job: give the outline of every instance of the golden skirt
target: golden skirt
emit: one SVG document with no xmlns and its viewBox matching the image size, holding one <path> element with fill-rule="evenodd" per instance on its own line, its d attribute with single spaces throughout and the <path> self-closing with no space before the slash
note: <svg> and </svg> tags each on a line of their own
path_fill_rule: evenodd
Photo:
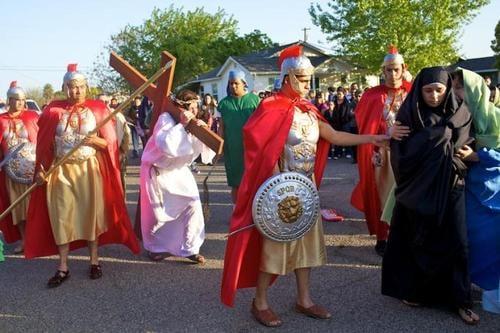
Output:
<svg viewBox="0 0 500 333">
<path fill-rule="evenodd" d="M 100 234 L 104 233 L 107 229 L 103 188 L 103 182 L 99 167 L 99 163 L 96 157 L 93 156 L 82 162 L 72 162 L 66 163 L 61 166 L 48 177 L 47 188 L 47 203 L 51 225 L 55 241 L 57 245 L 62 245 L 77 240 L 95 241 Z"/>
<path fill-rule="evenodd" d="M 325 246 L 322 222 L 320 217 L 309 231 L 301 238 L 297 240 L 289 242 L 277 242 L 269 239 L 263 236 L 263 241 L 261 258 L 260 263 L 260 271 L 278 275 L 285 275 L 299 268 L 307 268 L 321 266 L 327 263 Z"/>
<path fill-rule="evenodd" d="M 9 176 L 6 176 L 6 186 L 9 197 L 10 203 L 12 203 L 19 197 L 29 188 L 30 184 L 24 184 L 16 182 L 11 180 Z M 26 221 L 27 212 L 30 195 L 29 195 L 21 201 L 11 212 L 12 220 L 13 225 L 18 225 L 22 221 Z"/>
</svg>

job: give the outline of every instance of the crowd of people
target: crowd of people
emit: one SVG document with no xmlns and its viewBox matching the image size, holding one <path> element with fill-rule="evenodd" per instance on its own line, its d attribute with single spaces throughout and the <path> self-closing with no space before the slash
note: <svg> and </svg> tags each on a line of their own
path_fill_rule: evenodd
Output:
<svg viewBox="0 0 500 333">
<path fill-rule="evenodd" d="M 146 98 L 135 98 L 128 109 L 116 114 L 119 100 L 102 95 L 96 100 L 87 99 L 88 79 L 73 65 L 69 66 L 62 83 L 68 99 L 49 103 L 40 115 L 25 108 L 26 94 L 14 82 L 8 91 L 8 111 L 0 116 L 2 167 L 0 174 L 0 211 L 4 210 L 35 182 L 38 186 L 0 222 L 0 228 L 7 243 L 19 242 L 14 251 L 31 258 L 58 254 L 59 260 L 56 272 L 47 282 L 48 288 L 58 287 L 70 277 L 68 255 L 71 250 L 87 246 L 90 254 L 89 278 L 98 280 L 103 274 L 98 255 L 98 246 L 111 243 L 124 244 L 134 253 L 140 253 L 139 237 L 150 260 L 159 261 L 171 256 L 181 257 L 201 265 L 206 261 L 200 250 L 205 238 L 205 219 L 196 182 L 190 168 L 198 157 L 206 164 L 213 163 L 215 154 L 186 128 L 191 123 L 210 129 L 224 138 L 224 164 L 233 207 L 222 273 L 221 301 L 233 307 L 237 289 L 256 287 L 250 311 L 258 322 L 269 327 L 281 326 L 282 320 L 270 307 L 268 289 L 278 276 L 295 273 L 297 292 L 294 309 L 299 314 L 326 320 L 332 316 L 329 310 L 315 302 L 311 290 L 311 270 L 327 263 L 321 216 L 312 220 L 310 228 L 301 237 L 279 242 L 254 226 L 253 201 L 263 183 L 274 176 L 291 173 L 304 176 L 315 188 L 319 188 L 328 159 L 351 158 L 358 164 L 359 180 L 351 196 L 351 204 L 365 214 L 369 234 L 376 236 L 375 252 L 382 257 L 382 294 L 401 300 L 407 307 L 447 305 L 467 324 L 476 325 L 480 318 L 472 309 L 472 282 L 483 289 L 483 306 L 487 310 L 500 313 L 500 123 L 499 94 L 480 76 L 467 70 L 432 67 L 422 69 L 413 81 L 402 55 L 392 46 L 381 64 L 384 83 L 362 91 L 355 82 L 348 87 L 330 87 L 327 94 L 310 90 L 314 68 L 299 44 L 282 50 L 279 59 L 280 77 L 273 92 L 260 96 L 249 91 L 244 71 L 232 70 L 228 75 L 227 96 L 218 103 L 213 96 L 184 89 L 171 98 L 180 115 L 177 122 L 166 108 L 152 124 L 152 103 Z M 139 210 L 135 233 L 125 206 L 125 172 L 130 143 L 133 158 L 138 158 L 142 144 Z M 112 121 L 106 121 L 111 112 L 116 113 Z M 0 262 L 4 258 L 0 240 Z M 296 213 L 301 210 L 287 207 Z"/>
</svg>

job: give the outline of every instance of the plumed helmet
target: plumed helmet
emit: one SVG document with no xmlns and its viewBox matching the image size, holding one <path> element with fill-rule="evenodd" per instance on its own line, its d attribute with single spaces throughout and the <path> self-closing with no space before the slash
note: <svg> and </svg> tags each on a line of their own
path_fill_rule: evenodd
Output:
<svg viewBox="0 0 500 333">
<path fill-rule="evenodd" d="M 404 64 L 404 60 L 402 55 L 399 52 L 395 45 L 389 45 L 388 49 L 388 53 L 384 58 L 382 65 L 382 67 L 393 64 L 401 65 Z"/>
<path fill-rule="evenodd" d="M 85 75 L 78 71 L 77 70 L 77 64 L 69 64 L 67 67 L 67 71 L 63 79 L 63 88 L 66 87 L 69 82 L 74 81 L 82 81 L 86 83 L 87 83 L 87 79 L 86 79 Z"/>
<path fill-rule="evenodd" d="M 314 72 L 314 68 L 310 61 L 303 53 L 303 48 L 300 44 L 296 44 L 286 48 L 280 53 L 278 61 L 278 66 L 280 69 L 280 82 L 283 82 L 284 77 L 291 74 L 296 75 L 312 75 Z"/>
<path fill-rule="evenodd" d="M 10 100 L 10 98 L 17 99 L 26 99 L 26 95 L 24 90 L 20 87 L 17 86 L 17 81 L 12 81 L 9 88 L 7 92 L 7 96 Z"/>
</svg>

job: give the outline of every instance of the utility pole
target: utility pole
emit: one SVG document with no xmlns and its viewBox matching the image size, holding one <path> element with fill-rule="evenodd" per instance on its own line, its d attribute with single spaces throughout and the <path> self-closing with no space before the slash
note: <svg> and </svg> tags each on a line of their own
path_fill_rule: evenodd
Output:
<svg viewBox="0 0 500 333">
<path fill-rule="evenodd" d="M 303 28 L 302 31 L 303 29 L 304 36 L 303 41 L 306 42 L 307 42 L 307 36 L 308 38 L 307 34 L 307 30 L 312 30 L 309 28 Z"/>
</svg>

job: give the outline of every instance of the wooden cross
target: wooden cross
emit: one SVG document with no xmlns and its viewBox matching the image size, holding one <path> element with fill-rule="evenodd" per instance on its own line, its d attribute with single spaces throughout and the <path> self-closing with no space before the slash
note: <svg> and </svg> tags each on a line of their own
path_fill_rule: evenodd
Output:
<svg viewBox="0 0 500 333">
<path fill-rule="evenodd" d="M 144 92 L 143 94 L 153 101 L 154 105 L 150 128 L 153 129 L 160 114 L 164 111 L 169 112 L 176 121 L 179 122 L 182 110 L 168 97 L 171 90 L 175 68 L 176 58 L 165 50 L 161 55 L 161 66 L 165 66 L 169 61 L 173 61 L 171 67 L 164 73 L 160 77 L 155 84 L 151 84 Z M 114 52 L 110 53 L 110 66 L 114 68 L 135 90 L 147 81 L 147 78 L 138 71 L 126 61 Z M 196 120 L 192 120 L 185 128 L 194 135 L 217 154 L 221 154 L 223 149 L 223 139 L 206 127 L 196 125 Z"/>
</svg>

